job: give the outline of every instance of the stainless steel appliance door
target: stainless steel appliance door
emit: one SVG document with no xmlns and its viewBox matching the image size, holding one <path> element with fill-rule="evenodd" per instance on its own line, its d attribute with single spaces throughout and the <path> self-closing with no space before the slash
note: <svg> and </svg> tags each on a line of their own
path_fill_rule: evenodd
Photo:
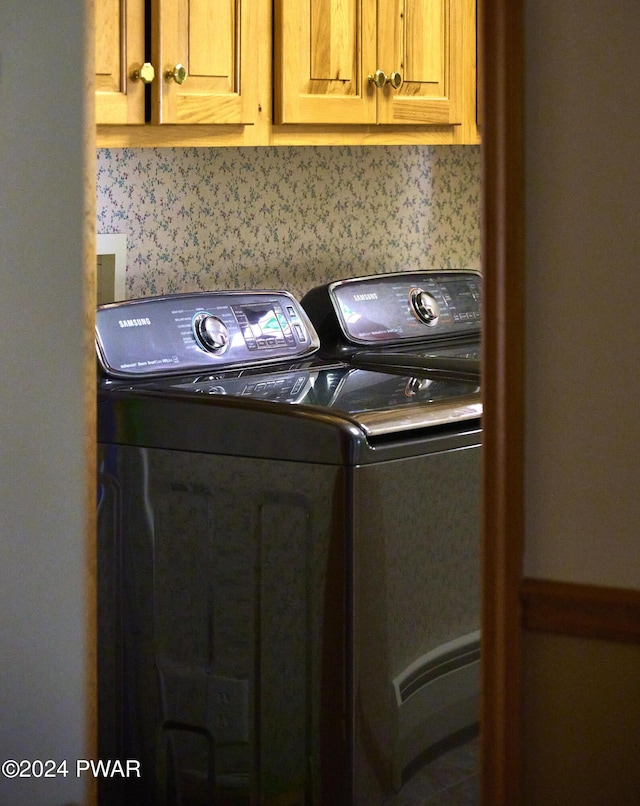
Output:
<svg viewBox="0 0 640 806">
<path fill-rule="evenodd" d="M 479 547 L 481 446 L 477 445 L 359 467 L 353 471 L 353 652 L 355 761 L 354 766 L 354 803 L 371 805 L 389 803 L 388 793 L 399 790 L 436 748 L 474 731 L 479 721 L 479 664 L 480 590 Z"/>
<path fill-rule="evenodd" d="M 100 781 L 104 803 L 149 804 L 236 802 L 341 803 L 347 774 L 345 660 L 347 641 L 345 622 L 345 472 L 341 467 L 120 446 L 102 445 L 99 521 L 99 621 L 100 757 L 139 760 L 141 777 Z"/>
</svg>

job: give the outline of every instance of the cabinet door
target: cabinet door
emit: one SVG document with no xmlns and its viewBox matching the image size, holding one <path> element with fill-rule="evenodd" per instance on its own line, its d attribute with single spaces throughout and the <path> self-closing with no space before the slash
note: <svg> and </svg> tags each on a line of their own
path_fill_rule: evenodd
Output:
<svg viewBox="0 0 640 806">
<path fill-rule="evenodd" d="M 375 71 L 375 46 L 376 0 L 276 0 L 274 8 L 275 64 L 275 115 L 277 123 L 367 124 L 376 122 L 376 96 L 368 81 L 368 73 Z"/>
<path fill-rule="evenodd" d="M 257 115 L 257 29 L 255 23 L 255 3 L 250 0 L 152 0 L 152 52 L 157 78 L 152 87 L 152 123 L 207 124 L 250 124 L 255 122 Z M 182 84 L 170 76 L 179 64 L 185 68 L 187 76 Z"/>
<path fill-rule="evenodd" d="M 134 80 L 132 76 L 144 61 L 144 0 L 99 0 L 95 5 L 95 63 L 96 119 L 97 123 L 115 124 L 144 123 L 144 84 L 139 80 Z"/>
<path fill-rule="evenodd" d="M 378 68 L 388 75 L 397 71 L 402 75 L 402 84 L 399 89 L 394 89 L 388 84 L 378 91 L 378 122 L 392 124 L 458 124 L 462 122 L 463 0 L 378 0 Z"/>
</svg>

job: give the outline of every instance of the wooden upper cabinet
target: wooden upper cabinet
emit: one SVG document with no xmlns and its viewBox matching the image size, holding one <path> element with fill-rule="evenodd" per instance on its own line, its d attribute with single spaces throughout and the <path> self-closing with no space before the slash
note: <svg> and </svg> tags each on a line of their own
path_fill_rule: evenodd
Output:
<svg viewBox="0 0 640 806">
<path fill-rule="evenodd" d="M 132 79 L 133 75 L 145 61 L 144 10 L 144 0 L 98 0 L 95 4 L 95 61 L 96 119 L 98 124 L 129 124 L 144 123 L 145 109 L 144 86 L 142 81 Z"/>
<path fill-rule="evenodd" d="M 378 4 L 378 66 L 388 75 L 399 72 L 403 80 L 399 89 L 393 89 L 389 84 L 377 92 L 382 96 L 379 103 L 378 122 L 392 124 L 460 124 L 462 120 L 463 29 L 462 0 L 398 0 L 394 2 L 388 0 Z"/>
<path fill-rule="evenodd" d="M 255 18 L 255 0 L 152 0 L 151 53 L 158 76 L 152 86 L 152 123 L 209 124 L 253 124 L 257 114 L 257 78 L 256 71 L 257 27 Z M 180 65 L 184 69 L 186 77 L 180 84 Z"/>
<path fill-rule="evenodd" d="M 95 0 L 96 38 L 96 118 L 98 124 L 217 124 L 238 125 L 255 123 L 257 113 L 257 24 L 254 0 L 137 0 Z M 135 76 L 145 61 L 150 62 L 156 75 L 149 85 L 150 101 L 150 120 L 145 120 L 145 83 Z"/>
<path fill-rule="evenodd" d="M 376 0 L 276 0 L 274 8 L 275 62 L 274 77 L 275 123 L 342 123 L 367 124 L 376 123 L 376 97 L 369 87 L 366 70 L 375 63 L 375 20 Z"/>
<path fill-rule="evenodd" d="M 97 143 L 99 147 L 150 146 L 359 145 L 425 143 L 479 143 L 476 121 L 476 0 L 95 0 Z M 145 86 L 138 73 L 149 62 L 156 73 L 153 81 Z M 390 80 L 379 87 L 368 78 L 377 74 Z"/>
<path fill-rule="evenodd" d="M 276 0 L 274 27 L 276 41 L 275 94 L 276 123 L 451 125 L 462 123 L 463 67 L 463 0 Z M 368 79 L 377 72 L 386 82 L 381 88 Z M 400 87 L 393 87 L 392 79 L 401 80 Z"/>
</svg>

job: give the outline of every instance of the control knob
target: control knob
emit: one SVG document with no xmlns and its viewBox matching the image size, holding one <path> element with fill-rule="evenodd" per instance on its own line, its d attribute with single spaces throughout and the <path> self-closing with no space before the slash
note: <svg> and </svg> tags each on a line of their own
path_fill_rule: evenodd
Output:
<svg viewBox="0 0 640 806">
<path fill-rule="evenodd" d="M 430 326 L 435 326 L 439 318 L 439 310 L 438 303 L 432 295 L 420 288 L 415 288 L 411 290 L 409 299 L 412 311 L 417 318 L 424 323 Z"/>
<path fill-rule="evenodd" d="M 205 350 L 211 353 L 218 354 L 223 352 L 227 349 L 230 339 L 228 328 L 219 318 L 209 313 L 203 312 L 196 315 L 193 319 L 192 325 L 193 333 L 197 343 Z"/>
</svg>

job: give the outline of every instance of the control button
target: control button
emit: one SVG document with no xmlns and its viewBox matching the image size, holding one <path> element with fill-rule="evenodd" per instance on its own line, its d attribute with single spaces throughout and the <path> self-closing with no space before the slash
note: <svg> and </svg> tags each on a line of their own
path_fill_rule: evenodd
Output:
<svg viewBox="0 0 640 806">
<path fill-rule="evenodd" d="M 410 290 L 409 299 L 411 309 L 415 316 L 422 322 L 430 326 L 436 326 L 440 315 L 438 303 L 432 295 L 420 288 L 414 288 Z"/>
<path fill-rule="evenodd" d="M 201 312 L 194 316 L 192 322 L 192 329 L 194 337 L 199 346 L 206 351 L 211 353 L 218 354 L 225 352 L 229 344 L 230 340 L 229 332 L 227 326 L 218 318 L 207 312 Z"/>
<path fill-rule="evenodd" d="M 294 329 L 298 337 L 299 341 L 304 343 L 307 340 L 305 331 L 303 329 L 300 324 L 296 322 L 297 323 L 293 323 Z"/>
</svg>

